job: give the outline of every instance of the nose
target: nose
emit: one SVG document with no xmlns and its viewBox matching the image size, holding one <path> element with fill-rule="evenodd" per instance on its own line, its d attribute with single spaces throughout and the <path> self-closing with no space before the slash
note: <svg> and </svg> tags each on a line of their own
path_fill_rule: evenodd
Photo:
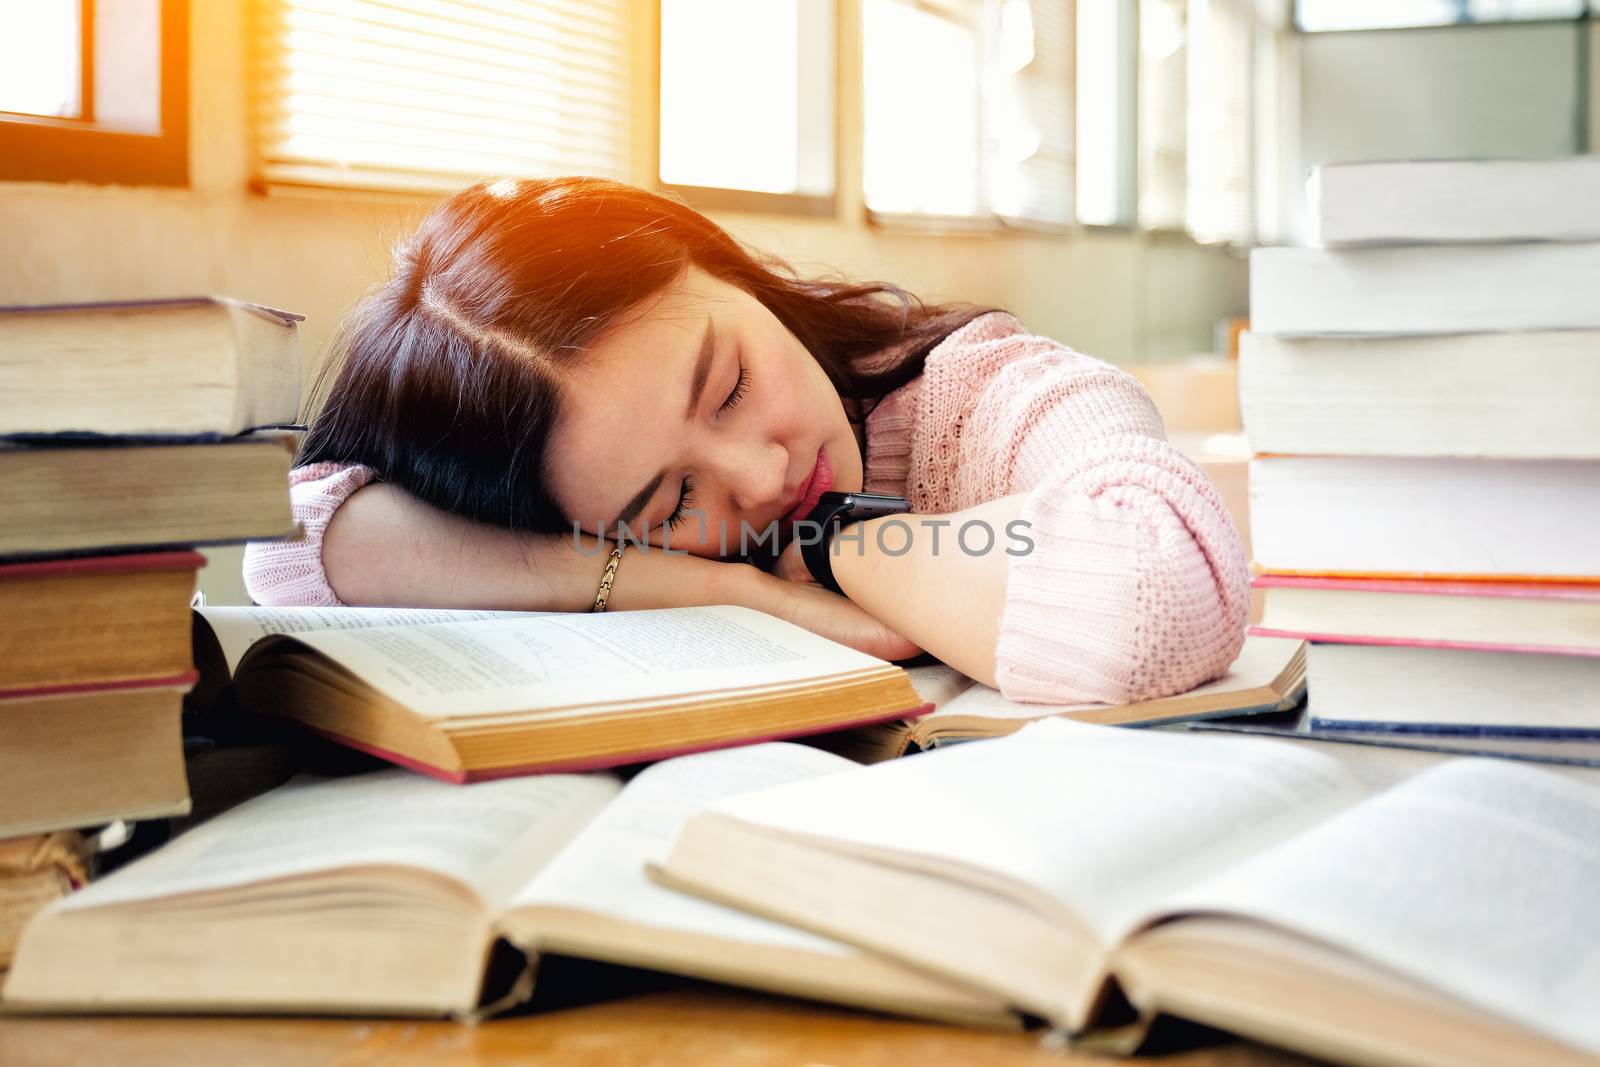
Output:
<svg viewBox="0 0 1600 1067">
<path fill-rule="evenodd" d="M 743 513 L 764 514 L 788 502 L 784 497 L 787 481 L 788 451 L 777 443 L 753 444 L 746 442 L 730 442 L 721 454 L 723 463 L 725 483 L 730 501 Z"/>
</svg>

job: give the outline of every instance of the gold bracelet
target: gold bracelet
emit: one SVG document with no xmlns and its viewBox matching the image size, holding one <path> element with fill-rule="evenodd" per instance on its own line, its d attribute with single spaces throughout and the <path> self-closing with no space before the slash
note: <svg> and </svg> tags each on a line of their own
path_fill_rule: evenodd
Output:
<svg viewBox="0 0 1600 1067">
<path fill-rule="evenodd" d="M 609 560 L 602 576 L 598 592 L 591 612 L 605 612 L 616 572 L 626 545 L 626 541 L 618 543 L 611 552 Z"/>
</svg>

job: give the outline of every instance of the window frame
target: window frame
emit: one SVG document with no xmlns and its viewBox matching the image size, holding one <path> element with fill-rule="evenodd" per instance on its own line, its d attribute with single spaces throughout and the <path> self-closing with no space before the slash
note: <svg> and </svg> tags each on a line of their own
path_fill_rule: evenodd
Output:
<svg viewBox="0 0 1600 1067">
<path fill-rule="evenodd" d="M 67 182 L 188 187 L 189 183 L 189 0 L 157 0 L 160 48 L 159 79 L 161 133 L 145 134 L 97 126 L 94 121 L 94 0 L 80 0 L 81 22 L 80 51 L 86 118 L 61 118 L 0 112 L 0 181 Z"/>
</svg>

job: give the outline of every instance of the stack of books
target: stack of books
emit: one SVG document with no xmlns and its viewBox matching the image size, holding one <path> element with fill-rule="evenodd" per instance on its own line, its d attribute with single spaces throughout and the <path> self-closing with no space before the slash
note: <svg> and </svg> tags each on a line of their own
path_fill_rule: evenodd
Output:
<svg viewBox="0 0 1600 1067">
<path fill-rule="evenodd" d="M 1254 550 L 1266 599 L 1260 633 L 1308 638 L 1309 724 L 1313 730 L 1592 739 L 1600 732 L 1600 319 L 1600 156 L 1544 161 L 1444 161 L 1325 165 L 1310 180 L 1308 210 L 1322 247 L 1257 249 L 1251 263 L 1252 329 L 1241 350 L 1241 406 L 1252 451 L 1251 500 Z"/>
<path fill-rule="evenodd" d="M 299 408 L 298 316 L 222 299 L 200 298 L 116 304 L 0 308 L 0 853 L 15 859 L 0 865 L 0 961 L 8 955 L 21 918 L 53 890 L 64 892 L 84 875 L 71 839 L 53 833 L 185 812 L 189 805 L 180 722 L 183 697 L 195 680 L 189 606 L 204 559 L 193 546 L 290 535 L 294 529 L 286 488 L 294 441 L 282 432 L 245 433 L 255 426 L 293 423 Z"/>
</svg>

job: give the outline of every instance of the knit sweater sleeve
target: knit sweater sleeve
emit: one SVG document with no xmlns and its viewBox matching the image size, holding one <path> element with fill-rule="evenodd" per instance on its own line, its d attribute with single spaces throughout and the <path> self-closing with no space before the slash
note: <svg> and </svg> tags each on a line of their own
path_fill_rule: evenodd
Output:
<svg viewBox="0 0 1600 1067">
<path fill-rule="evenodd" d="M 1223 674 L 1241 648 L 1248 611 L 1248 568 L 1242 542 L 1215 487 L 1204 472 L 1167 442 L 1159 415 L 1144 388 L 1128 374 L 1047 338 L 1030 334 L 1010 314 L 993 313 L 969 323 L 929 354 L 918 404 L 910 477 L 923 496 L 952 511 L 1011 494 L 1026 493 L 1022 514 L 1031 548 L 996 531 L 998 546 L 1013 546 L 996 651 L 996 682 L 1003 697 L 1023 702 L 1134 701 L 1180 692 Z"/>
<path fill-rule="evenodd" d="M 303 536 L 296 540 L 250 542 L 245 549 L 243 567 L 244 584 L 253 601 L 264 606 L 339 606 L 343 604 L 329 585 L 322 561 L 322 544 L 327 527 L 339 507 L 357 490 L 374 480 L 375 471 L 368 466 L 320 463 L 296 468 L 289 475 L 292 514 L 303 529 Z"/>
</svg>

